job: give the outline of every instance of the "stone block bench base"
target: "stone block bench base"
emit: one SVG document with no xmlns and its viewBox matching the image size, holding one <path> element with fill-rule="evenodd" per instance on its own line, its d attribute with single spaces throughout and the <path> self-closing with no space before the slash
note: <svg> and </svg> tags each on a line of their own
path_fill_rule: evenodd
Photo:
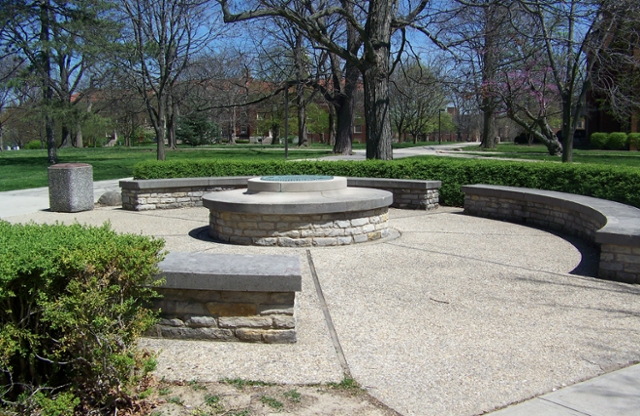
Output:
<svg viewBox="0 0 640 416">
<path fill-rule="evenodd" d="M 597 246 L 600 250 L 599 268 L 598 277 L 629 283 L 640 283 L 640 209 L 615 202 L 591 197 L 551 191 L 523 188 L 486 185 L 469 185 L 461 187 L 465 197 L 464 209 L 467 214 L 533 225 L 543 228 L 555 230 L 578 236 Z"/>
<path fill-rule="evenodd" d="M 269 255 L 244 255 L 197 253 L 170 253 L 159 265 L 166 283 L 155 290 L 163 296 L 152 305 L 161 311 L 161 321 L 145 335 L 164 338 L 269 343 L 296 343 L 295 291 L 301 291 L 301 276 L 299 258 L 295 256 Z"/>
<path fill-rule="evenodd" d="M 251 176 L 230 177 L 188 178 L 137 180 L 124 180 L 119 182 L 122 192 L 122 209 L 135 211 L 203 206 L 202 198 L 205 193 L 245 188 Z M 393 193 L 392 208 L 428 210 L 435 209 L 439 207 L 439 190 L 442 181 L 412 180 L 376 178 L 347 178 L 348 187 L 372 188 L 384 190 Z"/>
</svg>

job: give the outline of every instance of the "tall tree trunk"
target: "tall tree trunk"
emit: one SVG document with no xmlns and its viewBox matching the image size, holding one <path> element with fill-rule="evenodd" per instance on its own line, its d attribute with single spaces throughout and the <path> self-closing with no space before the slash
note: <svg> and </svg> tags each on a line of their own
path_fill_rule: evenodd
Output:
<svg viewBox="0 0 640 416">
<path fill-rule="evenodd" d="M 164 128 L 159 128 L 156 132 L 158 142 L 157 143 L 157 160 L 162 161 L 166 160 L 165 151 L 165 132 Z"/>
<path fill-rule="evenodd" d="M 363 73 L 365 114 L 367 139 L 366 148 L 366 159 L 374 159 L 389 160 L 393 159 L 392 146 L 392 136 L 389 109 L 388 48 L 380 48 L 387 50 L 378 58 L 383 59 L 386 55 L 386 65 L 376 65 L 369 68 Z"/>
<path fill-rule="evenodd" d="M 483 127 L 480 147 L 488 149 L 494 149 L 496 146 L 496 135 L 495 112 L 495 107 L 493 103 L 493 98 L 489 97 L 485 97 L 483 100 L 483 104 L 482 108 L 483 114 Z"/>
<path fill-rule="evenodd" d="M 347 155 L 352 154 L 353 129 L 355 114 L 355 96 L 360 76 L 360 71 L 353 62 L 347 61 L 345 64 L 344 75 L 344 88 L 341 87 L 342 77 L 337 77 L 337 73 L 341 72 L 337 68 L 333 68 L 335 89 L 341 92 L 337 100 L 337 104 L 335 107 L 337 120 L 333 153 Z M 357 30 L 353 25 L 347 22 L 347 47 L 349 51 L 355 55 L 361 44 Z M 342 0 L 342 6 L 348 14 L 353 14 L 353 2 Z M 331 56 L 332 65 L 337 65 L 338 59 Z"/>
<path fill-rule="evenodd" d="M 336 119 L 335 142 L 333 149 L 333 153 L 345 155 L 349 155 L 352 154 L 352 144 L 354 103 L 353 94 L 351 97 L 345 94 L 340 96 L 336 99 L 336 106 L 335 106 L 337 115 Z"/>
<path fill-rule="evenodd" d="M 329 138 L 328 143 L 333 146 L 336 144 L 337 128 L 337 122 L 336 109 L 334 105 L 329 105 Z M 335 147 L 334 150 L 335 153 Z"/>
<path fill-rule="evenodd" d="M 176 125 L 177 119 L 179 115 L 179 108 L 172 95 L 169 95 L 169 101 L 167 111 L 168 112 L 167 119 L 167 130 L 169 147 L 173 150 L 177 149 L 176 132 Z"/>
<path fill-rule="evenodd" d="M 493 3 L 484 9 L 485 17 L 484 49 L 482 52 L 482 66 L 481 70 L 482 76 L 481 95 L 482 93 L 481 108 L 483 115 L 483 127 L 480 147 L 493 150 L 496 146 L 497 129 L 495 123 L 495 118 L 497 106 L 497 101 L 494 84 L 496 83 L 499 57 L 498 54 L 500 30 L 504 21 L 504 11 L 501 5 Z"/>
<path fill-rule="evenodd" d="M 336 139 L 333 152 L 337 154 L 349 155 L 352 154 L 353 127 L 355 116 L 355 94 L 357 90 L 358 81 L 360 77 L 360 72 L 357 67 L 348 62 L 345 64 L 345 77 L 343 93 L 337 99 L 336 114 L 337 112 Z"/>
<path fill-rule="evenodd" d="M 391 31 L 391 15 L 395 8 L 389 6 L 388 0 L 371 0 L 369 4 L 368 18 L 365 28 L 367 42 L 364 47 L 364 61 L 361 68 L 363 77 L 365 114 L 367 139 L 366 154 L 366 159 L 376 159 L 389 160 L 393 159 L 392 146 L 392 134 L 390 112 L 390 97 L 389 84 Z"/>
<path fill-rule="evenodd" d="M 297 108 L 298 122 L 298 146 L 308 146 L 307 132 L 306 123 L 306 107 L 304 103 L 304 97 L 301 98 L 299 94 L 297 98 L 298 104 Z"/>
<path fill-rule="evenodd" d="M 228 139 L 228 144 L 232 144 L 235 145 L 236 143 L 236 107 L 233 107 L 230 111 L 230 121 Z"/>
<path fill-rule="evenodd" d="M 172 111 L 172 113 L 167 116 L 167 135 L 169 148 L 173 150 L 177 149 L 177 146 L 175 132 L 175 116 Z"/>
<path fill-rule="evenodd" d="M 149 108 L 149 112 L 153 123 L 154 130 L 156 134 L 157 146 L 157 160 L 162 161 L 166 160 L 165 149 L 166 125 L 166 116 L 165 112 L 166 108 L 166 103 L 163 96 L 158 97 L 159 103 L 157 109 L 158 111 L 155 118 L 153 112 L 151 108 Z"/>
<path fill-rule="evenodd" d="M 302 82 L 305 76 L 305 69 L 304 67 L 302 49 L 304 37 L 301 31 L 296 29 L 296 35 L 294 51 L 296 74 L 296 101 L 298 120 L 298 146 L 308 146 L 306 127 L 306 101 L 304 95 L 304 86 Z"/>
<path fill-rule="evenodd" d="M 68 126 L 66 122 L 63 122 L 63 123 L 61 127 L 61 139 L 60 148 L 64 148 L 71 147 L 72 143 L 71 142 L 71 131 Z"/>
<path fill-rule="evenodd" d="M 83 146 L 83 134 L 81 124 L 78 122 L 76 125 L 76 129 L 74 141 L 74 147 L 78 148 L 82 148 Z"/>
<path fill-rule="evenodd" d="M 76 125 L 76 127 L 75 144 L 73 145 L 77 148 L 83 148 L 84 144 L 83 143 L 83 134 L 81 124 L 79 119 Z M 92 105 L 91 98 L 90 96 L 86 98 L 88 99 L 86 110 L 87 114 L 90 114 L 92 110 Z"/>
<path fill-rule="evenodd" d="M 40 0 L 40 23 L 41 27 L 40 38 L 42 45 L 41 56 L 42 54 L 42 66 L 43 98 L 45 113 L 44 117 L 45 129 L 45 134 L 48 152 L 48 163 L 53 164 L 57 163 L 57 152 L 54 127 L 54 120 L 50 113 L 53 99 L 53 91 L 51 75 L 51 56 L 49 43 L 50 33 L 50 0 Z"/>
</svg>

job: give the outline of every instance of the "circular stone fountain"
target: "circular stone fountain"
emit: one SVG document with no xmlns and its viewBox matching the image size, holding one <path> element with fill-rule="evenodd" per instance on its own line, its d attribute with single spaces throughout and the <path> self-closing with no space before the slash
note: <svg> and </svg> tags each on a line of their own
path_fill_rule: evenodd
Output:
<svg viewBox="0 0 640 416">
<path fill-rule="evenodd" d="M 299 175 L 285 176 L 268 176 L 249 179 L 247 189 L 242 189 L 208 193 L 203 196 L 203 205 L 210 210 L 210 234 L 214 239 L 235 244 L 271 246 L 324 246 L 343 245 L 371 241 L 388 236 L 388 208 L 393 199 L 392 193 L 376 189 L 347 187 L 347 179 L 343 177 Z"/>
</svg>

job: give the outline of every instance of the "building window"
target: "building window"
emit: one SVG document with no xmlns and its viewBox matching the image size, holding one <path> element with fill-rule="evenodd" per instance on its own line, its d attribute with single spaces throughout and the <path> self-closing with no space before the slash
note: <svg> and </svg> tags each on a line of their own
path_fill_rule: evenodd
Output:
<svg viewBox="0 0 640 416">
<path fill-rule="evenodd" d="M 355 125 L 354 128 L 354 133 L 361 134 L 362 132 L 362 125 Z"/>
</svg>

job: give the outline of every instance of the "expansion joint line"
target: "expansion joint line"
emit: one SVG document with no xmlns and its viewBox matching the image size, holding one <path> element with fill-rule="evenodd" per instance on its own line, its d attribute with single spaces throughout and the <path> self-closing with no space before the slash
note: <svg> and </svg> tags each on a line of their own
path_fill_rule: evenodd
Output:
<svg viewBox="0 0 640 416">
<path fill-rule="evenodd" d="M 323 292 L 319 281 L 310 250 L 307 249 L 306 252 L 309 266 L 319 302 L 324 315 L 325 319 L 338 360 L 342 368 L 345 378 L 352 378 L 351 373 L 342 348 L 337 335 Z"/>
</svg>

